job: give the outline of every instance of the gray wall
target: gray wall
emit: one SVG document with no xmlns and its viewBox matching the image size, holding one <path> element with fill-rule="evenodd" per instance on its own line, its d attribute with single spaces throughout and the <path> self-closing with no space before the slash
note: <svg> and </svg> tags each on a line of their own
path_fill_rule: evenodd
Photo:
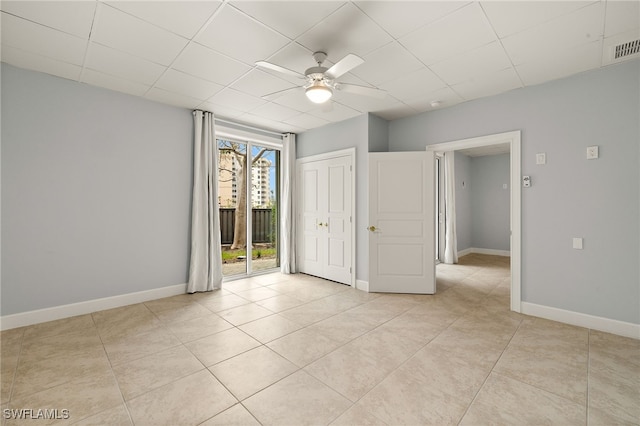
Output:
<svg viewBox="0 0 640 426">
<path fill-rule="evenodd" d="M 510 154 L 472 157 L 470 162 L 471 168 L 470 190 L 471 200 L 471 247 L 478 248 L 510 251 L 510 193 L 509 189 L 510 173 Z M 507 184 L 507 189 L 503 189 L 503 184 Z"/>
<path fill-rule="evenodd" d="M 296 142 L 296 154 L 298 159 L 314 155 L 355 147 L 356 151 L 356 264 L 356 279 L 368 281 L 368 237 L 366 229 L 368 225 L 368 158 L 369 140 L 368 142 L 369 114 L 364 114 L 357 117 L 333 124 L 310 130 L 297 135 Z"/>
<path fill-rule="evenodd" d="M 368 152 L 388 152 L 389 148 L 388 127 L 388 121 L 372 114 L 368 114 Z"/>
<path fill-rule="evenodd" d="M 640 60 L 635 60 L 536 86 L 512 91 L 501 95 L 464 103 L 453 107 L 389 122 L 389 146 L 391 151 L 423 150 L 425 145 L 517 130 L 522 130 L 522 174 L 532 176 L 532 187 L 522 190 L 522 299 L 527 302 L 638 324 L 640 320 L 640 271 L 638 267 L 640 224 L 640 142 Z M 600 159 L 586 161 L 585 150 L 591 145 L 600 145 Z M 535 165 L 535 153 L 547 152 L 547 165 Z M 572 237 L 584 237 L 584 250 L 572 249 Z"/>
<path fill-rule="evenodd" d="M 455 185 L 456 221 L 457 250 L 460 251 L 473 247 L 472 242 L 472 214 L 471 193 L 473 185 L 471 177 L 471 158 L 459 152 L 455 152 L 454 157 Z M 444 168 L 444 161 L 441 163 Z"/>
<path fill-rule="evenodd" d="M 188 276 L 190 205 L 192 177 L 192 116 L 190 111 L 167 106 L 137 98 L 2 64 L 2 161 L 2 248 L 2 316 L 16 313 L 184 283 Z"/>
</svg>

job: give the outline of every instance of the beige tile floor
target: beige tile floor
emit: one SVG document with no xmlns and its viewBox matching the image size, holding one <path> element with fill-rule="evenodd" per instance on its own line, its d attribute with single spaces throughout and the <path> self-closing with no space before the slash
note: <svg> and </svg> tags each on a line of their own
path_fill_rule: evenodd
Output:
<svg viewBox="0 0 640 426">
<path fill-rule="evenodd" d="M 91 425 L 328 425 L 448 425 L 522 425 L 613 425 L 640 424 L 640 341 L 509 312 L 509 266 L 507 258 L 468 254 L 456 265 L 437 266 L 438 293 L 434 296 L 368 294 L 345 286 L 304 275 L 271 274 L 225 283 L 222 290 L 205 294 L 183 295 L 2 332 L 1 404 L 3 409 L 69 409 L 70 418 L 52 423 Z M 29 423 L 45 425 L 47 420 L 19 421 L 6 419 L 3 411 L 2 425 Z"/>
</svg>

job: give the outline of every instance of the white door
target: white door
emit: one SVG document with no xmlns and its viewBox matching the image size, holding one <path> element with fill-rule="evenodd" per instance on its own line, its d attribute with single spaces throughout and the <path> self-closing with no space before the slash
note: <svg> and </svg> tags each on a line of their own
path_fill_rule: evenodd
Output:
<svg viewBox="0 0 640 426">
<path fill-rule="evenodd" d="M 346 284 L 352 285 L 352 178 L 351 155 L 321 160 L 299 163 L 298 175 L 300 184 L 299 200 L 299 218 L 300 230 L 298 243 L 299 251 L 299 271 Z"/>
<path fill-rule="evenodd" d="M 326 180 L 327 171 L 323 161 L 304 163 L 300 165 L 298 182 L 301 182 L 299 194 L 300 205 L 299 209 L 300 221 L 299 257 L 298 261 L 300 271 L 313 275 L 322 276 L 324 269 L 324 237 L 325 239 L 323 216 L 321 210 L 326 209 L 324 200 L 321 196 L 325 191 L 321 187 Z"/>
<path fill-rule="evenodd" d="M 369 254 L 370 258 L 369 277 L 369 291 L 376 292 L 434 294 L 436 289 L 435 280 L 435 186 L 434 153 L 428 151 L 416 152 L 369 153 Z"/>
<path fill-rule="evenodd" d="M 326 234 L 326 269 L 324 277 L 342 283 L 351 284 L 351 199 L 351 157 L 340 157 L 327 161 L 327 183 L 328 191 L 325 226 L 323 230 Z"/>
</svg>

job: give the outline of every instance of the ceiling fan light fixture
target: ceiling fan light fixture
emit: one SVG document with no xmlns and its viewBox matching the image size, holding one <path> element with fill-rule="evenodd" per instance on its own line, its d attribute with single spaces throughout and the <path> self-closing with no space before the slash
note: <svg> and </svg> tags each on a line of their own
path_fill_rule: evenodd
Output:
<svg viewBox="0 0 640 426">
<path fill-rule="evenodd" d="M 327 86 L 320 82 L 314 82 L 311 86 L 306 89 L 305 93 L 308 99 L 312 102 L 319 104 L 323 103 L 327 101 L 332 97 L 333 93 L 330 87 Z"/>
</svg>

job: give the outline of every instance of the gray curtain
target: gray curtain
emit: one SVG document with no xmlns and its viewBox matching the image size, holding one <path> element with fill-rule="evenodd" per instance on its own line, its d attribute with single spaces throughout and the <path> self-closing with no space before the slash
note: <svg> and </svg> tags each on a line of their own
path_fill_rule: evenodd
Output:
<svg viewBox="0 0 640 426">
<path fill-rule="evenodd" d="M 282 190 L 281 199 L 281 272 L 286 274 L 297 273 L 296 257 L 295 230 L 295 171 L 296 149 L 296 135 L 290 133 L 283 135 L 282 162 L 281 186 Z"/>
<path fill-rule="evenodd" d="M 458 263 L 457 245 L 456 222 L 455 193 L 455 172 L 454 168 L 455 158 L 455 152 L 444 152 L 445 195 L 445 238 L 444 263 L 449 264 Z"/>
<path fill-rule="evenodd" d="M 222 268 L 218 192 L 218 153 L 214 123 L 214 116 L 211 112 L 194 111 L 194 170 L 192 208 L 191 255 L 187 293 L 210 291 L 221 287 L 222 279 Z"/>
</svg>

